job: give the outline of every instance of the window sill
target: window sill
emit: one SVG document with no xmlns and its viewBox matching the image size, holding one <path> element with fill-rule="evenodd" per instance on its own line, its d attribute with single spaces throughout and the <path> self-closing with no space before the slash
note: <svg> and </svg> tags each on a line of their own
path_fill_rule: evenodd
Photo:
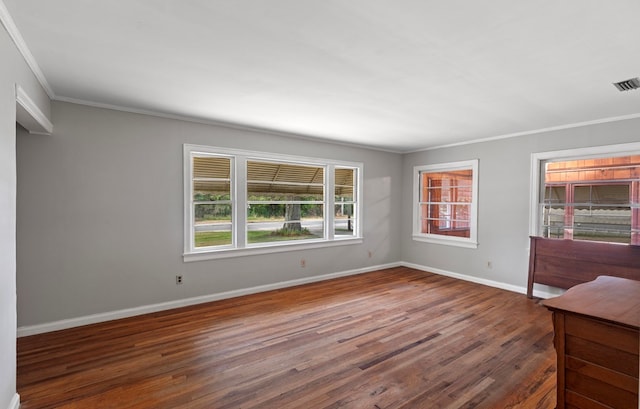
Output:
<svg viewBox="0 0 640 409">
<path fill-rule="evenodd" d="M 414 241 L 418 241 L 436 244 L 453 246 L 467 248 L 474 248 L 474 249 L 478 247 L 478 243 L 469 239 L 462 239 L 455 237 L 445 237 L 447 236 L 436 237 L 417 235 L 413 235 L 412 237 Z"/>
<path fill-rule="evenodd" d="M 212 250 L 206 250 L 183 254 L 183 258 L 184 262 L 191 262 L 218 259 L 239 257 L 295 251 L 319 248 L 323 248 L 348 245 L 363 244 L 363 238 L 342 238 L 329 241 L 316 241 L 308 243 L 266 245 L 243 248 Z"/>
</svg>

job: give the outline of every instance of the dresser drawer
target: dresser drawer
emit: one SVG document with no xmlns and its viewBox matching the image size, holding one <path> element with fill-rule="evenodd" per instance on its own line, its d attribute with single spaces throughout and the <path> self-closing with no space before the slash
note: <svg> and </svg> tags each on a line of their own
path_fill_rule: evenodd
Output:
<svg viewBox="0 0 640 409">
<path fill-rule="evenodd" d="M 609 346 L 593 342 L 585 339 L 567 335 L 565 339 L 565 356 L 572 357 L 591 363 L 595 364 L 616 372 L 627 375 L 636 379 L 638 378 L 638 355 L 616 349 Z"/>
<path fill-rule="evenodd" d="M 588 397 L 596 401 L 614 408 L 633 408 L 637 407 L 638 401 L 637 388 L 638 390 L 638 379 L 631 376 L 625 375 L 611 370 L 570 356 L 566 356 L 565 373 L 565 389 L 567 392 L 571 391 L 583 396 Z"/>
<path fill-rule="evenodd" d="M 611 409 L 611 406 L 598 402 L 586 396 L 570 391 L 565 391 L 565 406 L 562 408 L 569 409 Z M 635 409 L 635 406 L 629 406 L 629 408 Z M 556 408 L 560 409 L 560 407 Z"/>
<path fill-rule="evenodd" d="M 592 341 L 592 342 L 608 346 L 615 349 L 637 355 L 639 350 L 639 344 L 638 331 L 618 325 L 586 318 L 572 314 L 565 314 L 565 334 Z"/>
</svg>

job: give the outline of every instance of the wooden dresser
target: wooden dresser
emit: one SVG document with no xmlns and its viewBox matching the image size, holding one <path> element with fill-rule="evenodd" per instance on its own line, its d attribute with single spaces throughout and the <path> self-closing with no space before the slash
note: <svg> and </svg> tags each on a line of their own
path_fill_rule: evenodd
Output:
<svg viewBox="0 0 640 409">
<path fill-rule="evenodd" d="M 557 408 L 616 409 L 638 409 L 640 329 L 640 281 L 608 276 L 601 276 L 593 281 L 572 287 L 561 296 L 543 301 L 544 305 L 553 312 L 553 321 L 555 334 L 554 343 L 557 354 Z"/>
</svg>

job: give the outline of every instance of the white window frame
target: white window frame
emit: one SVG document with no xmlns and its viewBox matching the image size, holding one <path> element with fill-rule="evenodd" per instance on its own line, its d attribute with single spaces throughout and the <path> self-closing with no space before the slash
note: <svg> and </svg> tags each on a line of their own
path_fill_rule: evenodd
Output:
<svg viewBox="0 0 640 409">
<path fill-rule="evenodd" d="M 543 162 L 551 160 L 569 160 L 595 158 L 599 158 L 609 156 L 614 156 L 635 155 L 640 154 L 640 142 L 630 143 L 571 149 L 534 153 L 531 154 L 530 187 L 529 232 L 529 236 L 539 236 L 541 227 L 540 220 L 539 203 L 544 183 L 544 173 Z"/>
<path fill-rule="evenodd" d="M 478 244 L 477 237 L 478 201 L 478 159 L 437 164 L 414 166 L 413 173 L 413 226 L 412 239 L 417 241 L 469 248 L 477 248 Z M 420 184 L 420 176 L 422 172 L 454 171 L 455 170 L 468 170 L 472 169 L 472 201 L 470 207 L 470 238 L 421 233 Z"/>
<path fill-rule="evenodd" d="M 358 244 L 363 243 L 362 214 L 363 163 L 351 162 L 235 149 L 189 144 L 183 144 L 184 204 L 184 249 L 183 258 L 185 262 L 281 252 L 324 247 Z M 325 171 L 324 196 L 324 238 L 301 241 L 289 241 L 248 244 L 246 238 L 247 225 L 246 210 L 248 203 L 246 173 L 247 161 L 279 162 L 323 167 Z M 203 156 L 212 155 L 232 158 L 231 180 L 232 214 L 232 244 L 223 246 L 196 248 L 193 241 L 193 228 L 192 158 L 199 155 Z M 334 213 L 335 206 L 334 171 L 336 167 L 356 169 L 357 175 L 355 214 L 356 214 L 355 227 L 353 236 L 334 236 Z"/>
</svg>

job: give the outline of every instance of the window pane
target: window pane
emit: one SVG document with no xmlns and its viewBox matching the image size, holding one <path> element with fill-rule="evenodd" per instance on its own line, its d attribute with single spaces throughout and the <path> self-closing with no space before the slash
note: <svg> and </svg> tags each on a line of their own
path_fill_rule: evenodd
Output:
<svg viewBox="0 0 640 409">
<path fill-rule="evenodd" d="M 586 203 L 615 205 L 617 204 L 628 205 L 630 196 L 629 188 L 630 188 L 629 184 L 623 185 L 599 185 L 575 186 L 574 195 L 574 203 Z"/>
<path fill-rule="evenodd" d="M 226 157 L 204 156 L 206 157 L 193 157 L 193 177 L 197 178 L 230 179 L 231 163 L 230 158 Z"/>
<path fill-rule="evenodd" d="M 544 193 L 544 204 L 541 208 L 542 233 L 543 237 L 554 238 L 563 238 L 565 229 L 565 213 L 566 191 L 565 185 L 558 186 L 552 185 L 546 185 Z"/>
<path fill-rule="evenodd" d="M 470 238 L 471 207 L 472 197 L 472 169 L 438 172 L 422 172 L 420 176 L 422 201 L 420 208 L 421 215 L 420 232 L 426 234 L 434 234 Z"/>
<path fill-rule="evenodd" d="M 342 168 L 336 167 L 334 180 L 335 182 L 335 190 L 334 195 L 335 199 L 334 220 L 334 237 L 350 237 L 355 236 L 357 231 L 355 221 L 356 217 L 355 212 L 357 208 L 356 203 L 356 190 L 357 176 L 356 169 L 350 168 Z"/>
<path fill-rule="evenodd" d="M 259 183 L 249 183 L 247 186 L 249 196 L 248 201 L 323 201 L 323 186 L 316 186 L 302 187 L 298 185 L 280 184 L 276 186 L 272 185 L 267 185 Z"/>
<path fill-rule="evenodd" d="M 470 237 L 470 205 L 421 205 L 422 215 L 421 232 L 428 234 L 438 234 L 461 237 Z"/>
<path fill-rule="evenodd" d="M 561 206 L 549 207 L 551 206 L 543 206 L 542 216 L 543 226 L 543 231 L 542 233 L 543 237 L 554 238 L 563 238 L 565 227 L 564 223 L 565 207 Z"/>
<path fill-rule="evenodd" d="M 544 204 L 541 208 L 541 233 L 547 237 L 561 237 L 566 239 L 589 240 L 640 244 L 640 214 L 634 210 L 634 201 L 640 189 L 640 155 L 631 156 L 579 159 L 545 164 L 545 187 Z"/>
<path fill-rule="evenodd" d="M 470 213 L 470 205 L 453 205 L 453 219 L 452 221 L 454 229 L 464 229 L 468 231 L 469 227 Z"/>
<path fill-rule="evenodd" d="M 192 157 L 193 222 L 193 242 L 195 248 L 230 245 L 233 241 L 232 232 L 231 175 L 231 159 L 227 157 L 212 156 Z"/>
<path fill-rule="evenodd" d="M 195 219 L 194 228 L 194 247 L 202 247 L 228 245 L 232 243 L 232 237 L 231 233 L 232 223 L 232 210 L 230 204 L 221 205 L 219 204 L 196 204 L 194 207 L 194 215 Z"/>
<path fill-rule="evenodd" d="M 335 168 L 335 199 L 336 203 L 341 202 L 348 201 L 352 201 L 356 200 L 355 195 L 356 180 L 355 178 L 356 174 L 355 169 Z"/>
<path fill-rule="evenodd" d="M 193 201 L 210 201 L 229 200 L 231 199 L 230 192 L 230 181 L 193 181 L 193 186 L 194 194 Z"/>
<path fill-rule="evenodd" d="M 574 207 L 573 230 L 573 238 L 581 240 L 607 241 L 612 242 L 629 243 L 631 235 L 631 211 L 630 207 L 625 208 L 621 207 L 584 206 L 578 205 Z"/>
<path fill-rule="evenodd" d="M 355 216 L 354 218 L 355 205 L 351 203 L 344 203 L 338 204 L 337 202 L 335 206 L 334 227 L 334 235 L 343 237 L 350 236 L 354 236 L 356 231 Z"/>
<path fill-rule="evenodd" d="M 304 240 L 324 238 L 323 204 L 279 204 L 251 205 L 248 213 L 247 240 L 249 244 L 296 240 Z"/>
<path fill-rule="evenodd" d="M 196 204 L 194 207 L 194 215 L 196 224 L 225 223 L 231 223 L 231 204 Z"/>
<path fill-rule="evenodd" d="M 232 244 L 232 234 L 230 229 L 226 230 L 210 231 L 198 231 L 196 227 L 195 236 L 195 248 L 218 246 L 223 246 Z"/>
<path fill-rule="evenodd" d="M 231 184 L 230 174 L 231 166 L 231 159 L 223 157 L 193 157 L 193 187 L 194 201 L 203 201 L 230 200 Z"/>
<path fill-rule="evenodd" d="M 544 203 L 555 204 L 560 204 L 565 203 L 566 199 L 566 190 L 565 186 L 556 186 L 550 185 L 545 188 L 545 192 Z"/>
<path fill-rule="evenodd" d="M 472 169 L 441 172 L 421 172 L 422 188 L 422 201 L 437 202 L 465 202 L 470 203 L 472 199 Z"/>
<path fill-rule="evenodd" d="M 301 240 L 324 238 L 324 215 L 323 211 L 324 191 L 324 167 L 285 163 L 254 161 L 247 161 L 247 186 L 249 206 L 248 212 L 247 239 L 249 244 Z"/>
<path fill-rule="evenodd" d="M 287 194 L 304 196 L 318 194 L 323 194 L 324 178 L 324 167 L 290 164 L 250 161 L 247 164 L 247 178 L 249 195 L 270 194 L 282 193 Z"/>
</svg>

